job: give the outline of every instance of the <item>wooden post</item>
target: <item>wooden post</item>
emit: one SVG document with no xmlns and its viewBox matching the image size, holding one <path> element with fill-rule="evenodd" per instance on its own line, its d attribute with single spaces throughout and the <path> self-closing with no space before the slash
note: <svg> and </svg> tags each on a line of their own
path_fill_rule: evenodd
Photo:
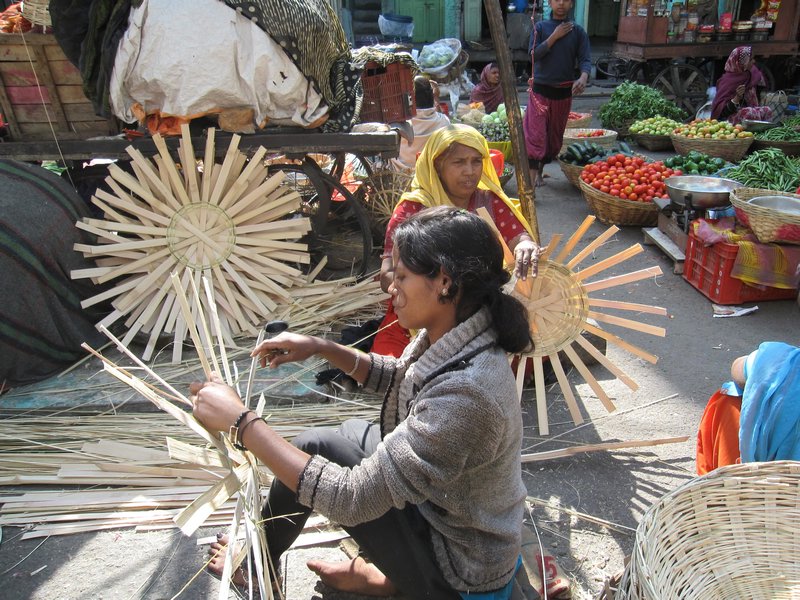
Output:
<svg viewBox="0 0 800 600">
<path fill-rule="evenodd" d="M 518 191 L 523 215 L 527 220 L 532 230 L 535 241 L 539 243 L 539 231 L 534 202 L 535 196 L 529 172 L 520 107 L 515 82 L 513 63 L 508 45 L 506 31 L 499 4 L 496 0 L 484 0 L 484 5 L 496 54 L 496 58 L 500 71 L 500 79 L 505 101 L 510 133 Z"/>
</svg>

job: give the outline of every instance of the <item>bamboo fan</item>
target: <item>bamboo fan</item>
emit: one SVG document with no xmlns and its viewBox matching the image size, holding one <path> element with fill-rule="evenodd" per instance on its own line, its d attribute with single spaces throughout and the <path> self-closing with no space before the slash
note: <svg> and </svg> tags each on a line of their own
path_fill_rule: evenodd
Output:
<svg viewBox="0 0 800 600">
<path fill-rule="evenodd" d="M 103 211 L 104 219 L 85 219 L 76 225 L 98 237 L 97 245 L 76 244 L 75 249 L 96 260 L 98 267 L 73 271 L 72 278 L 87 278 L 112 287 L 82 302 L 84 308 L 110 299 L 114 310 L 98 324 L 104 328 L 122 320 L 127 330 L 121 341 L 127 346 L 140 331 L 149 337 L 142 357 L 149 360 L 161 335 L 170 335 L 174 338 L 173 361 L 179 362 L 191 320 L 198 321 L 201 311 L 217 310 L 221 336 L 230 345 L 234 336 L 241 333 L 256 334 L 255 324 L 267 320 L 278 304 L 292 299 L 288 289 L 306 281 L 298 265 L 310 263 L 307 246 L 299 240 L 311 230 L 308 218 L 285 218 L 300 208 L 301 196 L 282 185 L 283 173 L 268 177 L 264 148 L 259 148 L 249 160 L 238 148 L 240 137 L 233 135 L 222 163 L 215 163 L 215 131 L 209 129 L 203 162 L 196 161 L 188 126 L 183 126 L 178 161 L 173 160 L 163 139 L 157 135 L 153 138 L 159 153 L 149 160 L 131 146 L 127 149 L 133 174 L 111 164 L 106 182 L 112 191 L 97 190 L 91 201 Z M 189 296 L 190 312 L 182 311 L 168 275 L 175 270 L 182 270 L 181 287 L 199 286 L 201 277 L 209 281 L 209 289 L 194 306 L 195 296 Z"/>
<path fill-rule="evenodd" d="M 413 171 L 404 172 L 393 169 L 384 169 L 373 173 L 365 179 L 359 191 L 368 210 L 372 226 L 376 235 L 383 236 L 394 209 L 403 193 L 409 190 L 413 176 Z"/>
<path fill-rule="evenodd" d="M 596 218 L 590 214 L 560 249 L 561 235 L 554 235 L 540 259 L 537 277 L 517 281 L 512 292 L 527 308 L 534 351 L 518 356 L 516 377 L 520 398 L 527 365 L 532 362 L 539 429 L 542 435 L 549 434 L 543 357 L 549 359 L 573 421 L 577 425 L 584 421 L 559 355 L 562 351 L 609 412 L 616 410 L 614 404 L 576 351 L 581 348 L 633 391 L 639 388 L 635 382 L 588 341 L 583 334 L 589 332 L 653 364 L 657 362 L 656 356 L 588 322 L 590 319 L 661 337 L 666 335 L 666 329 L 602 312 L 600 308 L 666 316 L 665 308 L 619 301 L 590 298 L 589 293 L 614 287 L 662 274 L 659 266 L 587 282 L 588 279 L 622 263 L 643 251 L 641 244 L 636 244 L 610 257 L 583 268 L 580 264 L 619 230 L 615 225 L 610 227 L 581 250 L 570 256 Z M 503 242 L 507 264 L 513 264 L 515 258 Z M 480 209 L 481 217 L 495 227 L 487 211 Z"/>
</svg>

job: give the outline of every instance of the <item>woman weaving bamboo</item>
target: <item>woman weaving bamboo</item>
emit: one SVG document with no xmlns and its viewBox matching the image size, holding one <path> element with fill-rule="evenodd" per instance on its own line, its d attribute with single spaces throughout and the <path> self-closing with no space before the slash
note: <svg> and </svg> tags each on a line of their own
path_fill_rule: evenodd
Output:
<svg viewBox="0 0 800 600">
<path fill-rule="evenodd" d="M 529 272 L 536 276 L 539 248 L 533 239 L 530 228 L 516 204 L 503 192 L 491 161 L 486 140 L 476 129 L 465 125 L 452 125 L 436 131 L 429 138 L 416 163 L 416 170 L 410 191 L 402 195 L 400 201 L 394 210 L 386 231 L 380 279 L 382 288 L 387 292 L 393 278 L 392 236 L 395 228 L 406 219 L 427 207 L 446 205 L 454 206 L 474 212 L 479 208 L 486 208 L 505 241 L 515 254 L 515 275 L 525 280 Z M 386 314 L 374 340 L 372 350 L 377 353 L 399 357 L 410 340 L 410 331 L 398 325 L 391 299 Z"/>
<path fill-rule="evenodd" d="M 257 345 L 252 354 L 273 366 L 318 355 L 345 371 L 365 388 L 384 394 L 380 426 L 349 419 L 337 429 L 314 429 L 301 434 L 290 445 L 251 411 L 246 410 L 235 391 L 218 380 L 192 386 L 194 414 L 209 430 L 227 431 L 236 424 L 235 441 L 253 452 L 276 476 L 262 514 L 271 560 L 274 565 L 300 532 L 312 508 L 343 525 L 373 563 L 357 558 L 348 563 L 308 562 L 308 566 L 335 589 L 374 595 L 401 593 L 411 598 L 508 598 L 519 561 L 524 496 L 519 456 L 522 430 L 521 412 L 506 354 L 529 348 L 531 342 L 524 306 L 500 289 L 510 279 L 503 267 L 503 253 L 492 229 L 477 216 L 452 207 L 437 207 L 413 216 L 397 227 L 394 234 L 392 295 L 401 325 L 420 330 L 401 358 L 367 354 L 318 338 L 286 333 Z M 222 573 L 225 539 L 221 539 L 209 568 Z"/>
</svg>

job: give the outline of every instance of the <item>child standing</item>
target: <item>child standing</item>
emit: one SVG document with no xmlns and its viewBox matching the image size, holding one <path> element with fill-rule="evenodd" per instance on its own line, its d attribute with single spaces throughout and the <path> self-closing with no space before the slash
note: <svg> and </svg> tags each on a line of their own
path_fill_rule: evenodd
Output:
<svg viewBox="0 0 800 600">
<path fill-rule="evenodd" d="M 584 92 L 591 69 L 590 45 L 588 36 L 583 28 L 568 20 L 569 13 L 573 7 L 573 0 L 550 0 L 551 18 L 537 23 L 531 35 L 530 49 L 533 55 L 534 73 L 523 124 L 532 182 L 537 186 L 543 185 L 542 171 L 544 165 L 552 161 L 560 151 L 573 97 Z M 580 70 L 579 79 L 575 79 L 576 68 Z"/>
</svg>

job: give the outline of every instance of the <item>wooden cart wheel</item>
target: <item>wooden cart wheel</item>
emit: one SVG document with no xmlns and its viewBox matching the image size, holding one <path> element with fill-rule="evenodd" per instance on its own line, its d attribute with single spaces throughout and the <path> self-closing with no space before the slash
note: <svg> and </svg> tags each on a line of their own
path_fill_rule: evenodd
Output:
<svg viewBox="0 0 800 600">
<path fill-rule="evenodd" d="M 680 107 L 688 112 L 692 117 L 697 111 L 706 101 L 707 95 L 708 81 L 701 71 L 692 65 L 681 63 L 672 63 L 660 72 L 653 81 L 652 86 L 663 93 L 668 99 L 672 100 Z"/>
<path fill-rule="evenodd" d="M 642 85 L 650 85 L 657 73 L 665 66 L 665 62 L 660 60 L 652 60 L 644 62 L 630 61 L 626 78 L 629 81 Z"/>
</svg>

